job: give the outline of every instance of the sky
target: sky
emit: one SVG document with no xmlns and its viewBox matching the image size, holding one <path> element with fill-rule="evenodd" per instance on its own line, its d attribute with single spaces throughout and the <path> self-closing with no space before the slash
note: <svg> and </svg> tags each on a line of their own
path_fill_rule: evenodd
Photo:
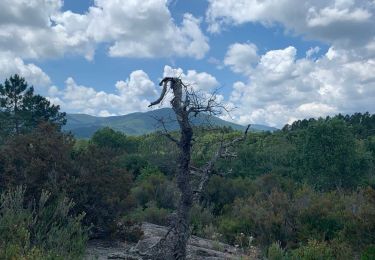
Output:
<svg viewBox="0 0 375 260">
<path fill-rule="evenodd" d="M 99 116 L 121 115 L 141 111 L 149 111 L 148 104 L 158 97 L 161 90 L 157 83 L 165 76 L 178 76 L 205 95 L 217 90 L 219 100 L 229 108 L 232 112 L 223 114 L 221 118 L 241 124 L 256 123 L 279 127 L 298 119 L 331 115 L 340 113 L 375 112 L 375 0 L 152 0 L 0 0 L 0 82 L 16 73 L 24 77 L 35 90 L 69 113 L 83 113 Z"/>
</svg>

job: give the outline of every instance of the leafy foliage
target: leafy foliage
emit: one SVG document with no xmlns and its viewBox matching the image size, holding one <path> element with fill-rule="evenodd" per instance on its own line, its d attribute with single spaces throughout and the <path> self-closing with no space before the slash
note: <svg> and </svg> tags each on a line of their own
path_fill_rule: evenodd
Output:
<svg viewBox="0 0 375 260">
<path fill-rule="evenodd" d="M 106 147 L 114 150 L 118 150 L 118 152 L 125 152 L 129 153 L 133 152 L 137 150 L 137 142 L 123 134 L 115 131 L 110 128 L 106 127 L 106 128 L 101 129 L 96 132 L 95 133 L 91 139 L 91 142 L 96 145 L 100 147 Z"/>
<path fill-rule="evenodd" d="M 58 193 L 70 186 L 70 183 L 74 177 L 75 173 L 74 163 L 71 157 L 71 152 L 74 142 L 71 136 L 62 133 L 58 131 L 55 126 L 48 124 L 42 124 L 33 131 L 22 135 L 19 135 L 9 138 L 3 146 L 0 146 L 0 167 L 1 171 L 0 180 L 0 189 L 5 190 L 6 188 L 24 185 L 27 189 L 27 197 L 38 197 L 43 189 L 47 189 L 52 191 Z"/>
<path fill-rule="evenodd" d="M 330 260 L 336 259 L 333 250 L 327 245 L 328 244 L 323 242 L 319 242 L 315 240 L 310 240 L 306 246 L 303 246 L 293 251 L 293 257 L 294 259 L 315 260 L 325 259 Z"/>
<path fill-rule="evenodd" d="M 133 176 L 125 169 L 117 166 L 116 150 L 106 147 L 100 147 L 94 144 L 90 144 L 87 148 L 79 151 L 75 153 L 74 158 L 78 168 L 78 175 L 75 181 L 71 187 L 71 193 L 77 204 L 78 210 L 86 212 L 85 223 L 94 225 L 99 233 L 107 234 L 115 230 L 116 226 L 116 222 L 129 209 L 133 207 L 134 203 L 133 199 L 129 196 L 131 187 L 133 182 Z"/>
<path fill-rule="evenodd" d="M 346 188 L 355 186 L 357 181 L 361 179 L 361 174 L 366 173 L 365 169 L 362 169 L 360 164 L 361 160 L 356 153 L 355 138 L 350 128 L 346 126 L 344 121 L 336 118 L 328 121 L 319 120 L 309 125 L 304 133 L 302 133 L 304 140 L 299 149 L 301 151 L 300 156 L 301 171 L 303 171 L 310 184 L 314 183 L 315 186 L 320 189 L 330 190 L 336 188 Z"/>
<path fill-rule="evenodd" d="M 2 193 L 0 199 L 0 259 L 76 259 L 82 257 L 87 239 L 87 229 L 81 225 L 84 214 L 74 216 L 70 213 L 75 203 L 65 197 L 55 198 L 51 198 L 51 193 L 44 191 L 41 194 L 37 204 L 26 203 L 26 207 L 25 189 L 20 186 Z"/>
</svg>

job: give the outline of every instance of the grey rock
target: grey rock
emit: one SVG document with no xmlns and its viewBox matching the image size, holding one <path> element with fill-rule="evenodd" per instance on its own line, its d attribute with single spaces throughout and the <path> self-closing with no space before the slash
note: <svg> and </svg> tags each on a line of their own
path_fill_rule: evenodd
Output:
<svg viewBox="0 0 375 260">
<path fill-rule="evenodd" d="M 86 254 L 85 260 L 98 259 L 98 260 L 111 259 L 117 259 L 136 260 L 147 259 L 146 253 L 150 247 L 151 248 L 158 243 L 161 238 L 167 233 L 167 227 L 165 227 L 149 223 L 142 223 L 142 230 L 144 234 L 143 238 L 136 244 L 121 243 L 114 241 L 110 242 L 98 241 L 90 241 Z M 244 259 L 261 259 L 257 256 L 259 255 L 257 248 L 252 248 L 252 253 L 249 255 L 244 255 L 236 248 L 227 244 L 198 237 L 192 236 L 189 241 L 187 248 L 187 259 L 194 260 L 198 260 L 205 259 L 209 260 Z"/>
<path fill-rule="evenodd" d="M 130 249 L 131 252 L 136 252 L 142 255 L 145 255 L 148 249 L 154 246 L 160 241 L 161 237 L 154 236 L 150 236 L 148 237 L 144 236 L 144 238 L 139 241 L 136 245 L 136 246 Z"/>
</svg>

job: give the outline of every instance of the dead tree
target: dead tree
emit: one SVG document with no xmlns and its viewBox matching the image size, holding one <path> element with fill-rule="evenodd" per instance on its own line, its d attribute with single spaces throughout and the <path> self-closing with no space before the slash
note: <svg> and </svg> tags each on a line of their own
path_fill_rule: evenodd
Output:
<svg viewBox="0 0 375 260">
<path fill-rule="evenodd" d="M 236 143 L 242 140 L 246 137 L 249 127 L 247 128 L 243 137 L 235 139 L 227 143 L 221 142 L 217 151 L 208 163 L 203 167 L 198 169 L 190 166 L 193 135 L 193 129 L 190 120 L 190 116 L 197 116 L 199 113 L 216 114 L 224 107 L 217 103 L 215 93 L 204 99 L 199 97 L 193 89 L 183 83 L 180 78 L 172 77 L 166 77 L 159 84 L 164 87 L 159 98 L 150 104 L 150 107 L 158 104 L 162 102 L 168 91 L 168 85 L 174 96 L 170 102 L 180 128 L 180 136 L 177 140 L 165 130 L 165 135 L 179 147 L 177 182 L 177 186 L 180 192 L 180 198 L 177 210 L 171 223 L 170 228 L 165 237 L 156 245 L 150 249 L 149 257 L 155 259 L 186 259 L 186 247 L 190 234 L 190 213 L 194 200 L 199 198 L 206 185 L 213 170 L 216 161 L 221 158 L 235 155 L 229 151 Z M 198 174 L 200 179 L 198 187 L 193 190 L 191 179 L 193 174 Z"/>
</svg>

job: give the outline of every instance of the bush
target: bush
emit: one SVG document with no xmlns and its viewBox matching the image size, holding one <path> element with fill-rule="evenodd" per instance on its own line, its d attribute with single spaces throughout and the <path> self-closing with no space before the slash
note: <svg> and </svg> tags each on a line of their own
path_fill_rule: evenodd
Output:
<svg viewBox="0 0 375 260">
<path fill-rule="evenodd" d="M 294 222 L 295 222 L 293 213 L 292 205 L 286 193 L 275 189 L 269 194 L 258 193 L 246 199 L 238 199 L 234 202 L 230 212 L 224 217 L 220 217 L 219 228 L 220 232 L 224 235 L 228 242 L 233 243 L 238 234 L 243 233 L 247 236 L 255 236 L 257 244 L 266 249 L 275 240 L 283 243 L 283 245 L 288 241 L 293 241 L 295 235 Z"/>
<path fill-rule="evenodd" d="M 276 243 L 272 243 L 270 247 L 269 246 L 268 251 L 267 258 L 270 260 L 282 260 L 286 259 L 285 252 L 285 251 L 281 246 L 280 242 L 274 242 Z"/>
<path fill-rule="evenodd" d="M 149 166 L 148 162 L 142 156 L 135 154 L 123 154 L 117 161 L 118 166 L 127 170 L 136 178 L 140 175 L 142 170 L 148 166 Z"/>
<path fill-rule="evenodd" d="M 375 245 L 371 245 L 367 247 L 364 251 L 361 256 L 361 260 L 370 260 L 375 259 Z"/>
<path fill-rule="evenodd" d="M 27 187 L 26 193 L 26 197 L 31 198 L 39 197 L 43 189 L 52 191 L 56 194 L 64 190 L 71 185 L 71 182 L 75 175 L 74 163 L 71 157 L 71 153 L 74 143 L 72 136 L 59 132 L 57 128 L 52 125 L 46 124 L 42 124 L 31 132 L 23 135 L 18 135 L 8 139 L 6 143 L 0 147 L 0 190 L 4 190 L 21 185 Z"/>
<path fill-rule="evenodd" d="M 152 201 L 148 203 L 147 204 L 145 208 L 140 207 L 136 209 L 131 213 L 129 217 L 132 221 L 137 222 L 149 222 L 155 224 L 161 225 L 165 225 L 165 226 L 169 224 L 168 217 L 170 215 L 171 211 L 166 209 L 157 207 L 156 203 Z"/>
<path fill-rule="evenodd" d="M 203 195 L 203 204 L 210 206 L 214 215 L 220 215 L 224 209 L 226 205 L 233 203 L 235 199 L 246 197 L 254 192 L 254 185 L 252 181 L 248 178 L 236 178 L 232 179 L 228 178 L 224 178 L 220 176 L 212 176 Z"/>
<path fill-rule="evenodd" d="M 116 158 L 112 155 L 117 153 L 110 148 L 104 147 L 99 147 L 95 145 L 90 145 L 87 149 L 79 152 L 75 155 L 77 163 L 79 167 L 79 175 L 69 190 L 77 204 L 78 210 L 86 212 L 87 216 L 85 219 L 85 223 L 94 225 L 93 236 L 100 237 L 111 234 L 115 231 L 118 220 L 134 206 L 134 202 L 131 196 L 129 196 L 131 187 L 133 183 L 133 176 L 127 170 L 116 165 Z"/>
<path fill-rule="evenodd" d="M 191 213 L 191 222 L 190 227 L 191 225 L 192 234 L 206 238 L 211 239 L 218 239 L 218 236 L 217 231 L 215 226 L 214 228 L 214 217 L 210 211 L 210 210 L 201 206 L 195 204 L 192 208 Z"/>
<path fill-rule="evenodd" d="M 326 242 L 320 242 L 316 240 L 310 240 L 307 245 L 301 247 L 297 249 L 292 251 L 292 258 L 298 260 L 296 259 L 305 260 L 325 260 L 336 259 L 336 258 L 333 251 L 328 245 Z"/>
<path fill-rule="evenodd" d="M 43 191 L 37 203 L 29 203 L 25 207 L 25 189 L 19 185 L 17 188 L 4 192 L 0 198 L 0 259 L 76 259 L 82 257 L 87 239 L 87 229 L 81 225 L 84 214 L 76 216 L 71 215 L 70 213 L 74 203 L 66 198 L 53 198 L 49 192 Z"/>
<path fill-rule="evenodd" d="M 133 139 L 128 137 L 124 134 L 118 131 L 116 131 L 108 127 L 99 130 L 95 132 L 91 139 L 91 142 L 96 145 L 100 147 L 105 147 L 110 148 L 117 151 L 131 153 L 136 151 L 137 149 L 137 142 Z"/>
<path fill-rule="evenodd" d="M 161 208 L 170 209 L 174 209 L 177 203 L 176 198 L 178 198 L 178 194 L 177 189 L 175 185 L 172 181 L 168 180 L 166 176 L 157 169 L 157 168 L 149 166 L 141 170 L 141 174 L 137 177 L 136 181 L 136 185 L 131 191 L 132 196 L 135 198 L 138 205 L 144 207 L 148 202 L 152 201 L 156 202 L 157 207 Z"/>
</svg>

